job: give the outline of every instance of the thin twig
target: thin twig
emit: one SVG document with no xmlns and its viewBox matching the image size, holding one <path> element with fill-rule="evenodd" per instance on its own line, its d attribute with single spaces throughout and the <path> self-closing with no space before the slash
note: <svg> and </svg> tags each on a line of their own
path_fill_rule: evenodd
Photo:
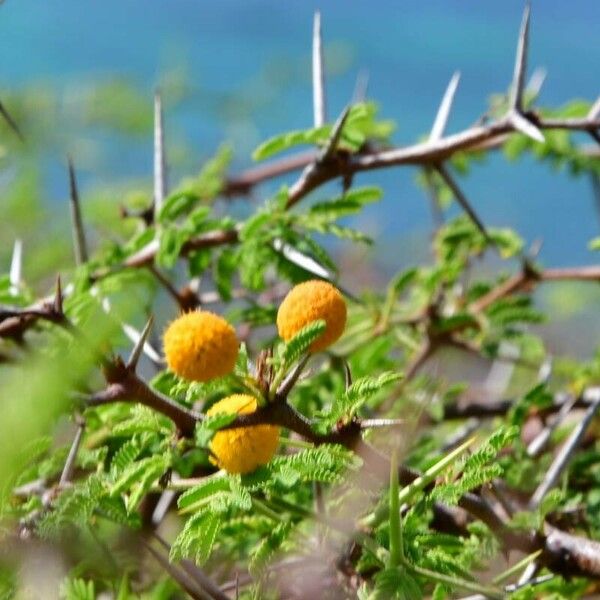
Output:
<svg viewBox="0 0 600 600">
<path fill-rule="evenodd" d="M 183 569 L 197 585 L 201 587 L 210 597 L 213 600 L 230 600 L 228 596 L 218 587 L 206 573 L 191 561 L 184 558 L 180 563 L 180 564 Z M 170 552 L 170 545 L 154 530 L 151 535 L 160 543 L 163 548 Z"/>
<path fill-rule="evenodd" d="M 165 557 L 159 552 L 152 547 L 149 543 L 142 539 L 142 543 L 146 549 L 156 560 L 167 573 L 195 600 L 213 600 L 212 596 L 202 589 L 184 572 L 179 568 L 174 565 Z"/>
<path fill-rule="evenodd" d="M 440 164 L 435 167 L 438 172 L 446 184 L 450 189 L 454 197 L 462 208 L 477 227 L 488 242 L 493 243 L 488 234 L 484 224 L 475 211 L 466 197 L 444 164 Z"/>
</svg>

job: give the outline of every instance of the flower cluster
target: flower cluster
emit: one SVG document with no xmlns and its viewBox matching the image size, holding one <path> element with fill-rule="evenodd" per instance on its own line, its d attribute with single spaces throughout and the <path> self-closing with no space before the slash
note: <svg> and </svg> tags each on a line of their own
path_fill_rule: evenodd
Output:
<svg viewBox="0 0 600 600">
<path fill-rule="evenodd" d="M 239 350 L 239 343 L 234 329 L 223 317 L 207 311 L 197 310 L 181 315 L 170 324 L 164 333 L 163 342 L 166 360 L 170 370 L 183 379 L 202 382 L 226 375 L 233 371 Z M 290 291 L 281 304 L 277 316 L 277 326 L 280 337 L 287 342 L 307 325 L 321 319 L 326 323 L 325 331 L 311 344 L 310 353 L 322 351 L 339 339 L 345 328 L 347 312 L 344 298 L 334 286 L 326 282 L 315 280 L 299 284 Z M 213 463 L 231 473 L 248 473 L 269 462 L 275 453 L 278 445 L 280 429 L 270 425 L 255 425 L 250 427 L 225 429 L 217 432 L 212 439 L 210 447 Z M 236 394 L 222 399 L 210 408 L 206 415 L 212 416 L 219 413 L 234 414 L 250 414 L 258 408 L 258 399 L 250 395 Z"/>
</svg>

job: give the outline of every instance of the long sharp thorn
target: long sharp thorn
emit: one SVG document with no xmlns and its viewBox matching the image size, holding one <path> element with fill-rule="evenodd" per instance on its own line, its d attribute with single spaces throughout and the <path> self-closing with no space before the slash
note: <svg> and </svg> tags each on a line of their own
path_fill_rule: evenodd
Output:
<svg viewBox="0 0 600 600">
<path fill-rule="evenodd" d="M 75 435 L 59 480 L 59 486 L 65 486 L 71 479 L 76 463 L 77 457 L 85 428 L 85 422 L 81 419 L 79 419 Z"/>
<path fill-rule="evenodd" d="M 9 277 L 9 281 L 11 285 L 11 289 L 15 292 L 17 292 L 22 280 L 22 242 L 20 239 L 16 239 L 14 244 Z"/>
<path fill-rule="evenodd" d="M 351 105 L 347 105 L 336 121 L 333 127 L 327 143 L 322 152 L 320 160 L 324 160 L 332 156 L 336 149 L 340 140 L 343 129 L 351 109 Z"/>
<path fill-rule="evenodd" d="M 284 400 L 292 389 L 302 374 L 311 355 L 305 354 L 292 370 L 288 374 L 282 382 L 276 392 L 277 397 L 281 400 Z"/>
<path fill-rule="evenodd" d="M 509 120 L 510 122 L 515 129 L 534 140 L 544 144 L 545 138 L 541 130 L 528 119 L 518 112 L 515 111 L 510 113 Z"/>
<path fill-rule="evenodd" d="M 63 297 L 61 279 L 60 275 L 57 275 L 56 284 L 55 295 L 53 305 L 54 311 L 59 315 L 63 315 Z"/>
<path fill-rule="evenodd" d="M 162 207 L 167 190 L 166 171 L 166 163 L 164 145 L 164 136 L 163 119 L 162 102 L 160 92 L 156 92 L 154 99 L 154 211 L 155 221 L 157 220 L 158 214 Z"/>
<path fill-rule="evenodd" d="M 460 72 L 456 71 L 453 75 L 447 87 L 440 105 L 430 133 L 429 140 L 433 142 L 438 140 L 443 136 L 447 123 L 454 98 L 460 79 Z"/>
<path fill-rule="evenodd" d="M 321 26 L 321 15 L 319 11 L 314 14 L 313 31 L 312 62 L 313 96 L 314 126 L 319 127 L 323 126 L 326 121 L 326 102 L 324 78 Z"/>
<path fill-rule="evenodd" d="M 462 192 L 449 172 L 443 164 L 441 164 L 436 167 L 440 175 L 452 192 L 454 197 L 465 212 L 470 218 L 481 232 L 487 241 L 491 243 L 491 240 L 483 223 L 469 203 L 466 197 Z"/>
<path fill-rule="evenodd" d="M 86 262 L 88 257 L 85 234 L 81 213 L 79 193 L 72 159 L 69 156 L 68 163 L 70 190 L 70 199 L 71 213 L 75 259 L 78 266 Z"/>
<path fill-rule="evenodd" d="M 594 121 L 600 117 L 600 96 L 599 96 L 591 107 L 588 113 L 587 118 L 590 120 Z"/>
<path fill-rule="evenodd" d="M 135 370 L 142 352 L 148 336 L 152 327 L 154 318 L 151 314 L 136 344 L 135 345 L 127 362 L 127 368 L 131 370 Z"/>
<path fill-rule="evenodd" d="M 24 143 L 24 138 L 16 122 L 12 117 L 3 104 L 0 101 L 0 114 L 4 119 L 12 131 L 16 134 L 20 141 Z"/>
<path fill-rule="evenodd" d="M 332 282 L 346 296 L 353 301 L 360 304 L 362 303 L 360 299 L 337 283 L 334 282 L 334 275 L 322 265 L 310 256 L 298 250 L 290 244 L 286 243 L 280 238 L 276 238 L 272 243 L 273 249 L 287 260 L 308 273 L 317 277 Z"/>
<path fill-rule="evenodd" d="M 143 346 L 143 350 L 147 357 L 156 365 L 163 365 L 163 360 L 159 354 L 147 340 Z M 140 339 L 141 333 L 134 327 L 126 323 L 122 323 L 121 327 L 126 336 L 136 345 Z"/>
<path fill-rule="evenodd" d="M 358 72 L 356 80 L 353 94 L 352 99 L 352 103 L 355 104 L 365 102 L 367 95 L 368 91 L 369 77 L 369 73 L 367 69 L 362 69 Z"/>
<path fill-rule="evenodd" d="M 538 97 L 540 93 L 547 76 L 547 70 L 544 68 L 537 68 L 533 73 L 528 82 L 526 88 L 526 93 L 529 97 L 529 100 L 532 101 Z"/>
<path fill-rule="evenodd" d="M 586 411 L 583 418 L 563 445 L 550 466 L 541 482 L 530 499 L 529 506 L 531 510 L 536 509 L 550 489 L 554 487 L 558 481 L 561 474 L 570 461 L 574 452 L 580 444 L 587 429 L 591 422 L 594 418 L 600 406 L 600 389 L 593 390 L 589 393 L 592 403 Z"/>
<path fill-rule="evenodd" d="M 529 33 L 530 13 L 530 5 L 527 4 L 524 11 L 518 41 L 511 92 L 510 103 L 511 109 L 516 111 L 521 112 L 523 108 L 523 96 L 527 66 L 527 60 Z"/>
<path fill-rule="evenodd" d="M 345 388 L 346 392 L 350 387 L 352 384 L 352 374 L 351 369 L 349 364 L 345 359 L 343 362 L 344 368 L 344 372 Z"/>
<path fill-rule="evenodd" d="M 290 262 L 311 274 L 318 277 L 329 281 L 333 281 L 333 274 L 313 258 L 296 249 L 296 248 L 277 237 L 272 244 L 274 250 L 285 258 Z"/>
</svg>

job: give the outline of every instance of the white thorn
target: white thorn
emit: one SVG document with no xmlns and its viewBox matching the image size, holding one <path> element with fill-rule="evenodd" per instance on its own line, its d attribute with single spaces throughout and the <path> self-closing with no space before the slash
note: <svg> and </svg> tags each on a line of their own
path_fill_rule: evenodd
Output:
<svg viewBox="0 0 600 600">
<path fill-rule="evenodd" d="M 512 83 L 510 105 L 511 109 L 521 111 L 523 107 L 523 95 L 527 65 L 527 60 L 529 33 L 530 11 L 530 5 L 527 4 L 524 11 L 519 35 Z"/>
<path fill-rule="evenodd" d="M 358 73 L 356 79 L 354 90 L 352 98 L 352 104 L 355 104 L 365 102 L 367 95 L 368 91 L 369 77 L 369 71 L 365 69 L 361 69 Z"/>
<path fill-rule="evenodd" d="M 11 283 L 10 290 L 11 294 L 17 294 L 22 280 L 22 242 L 20 239 L 16 239 L 14 244 L 9 277 L 10 285 Z"/>
<path fill-rule="evenodd" d="M 126 323 L 122 323 L 122 328 L 126 336 L 135 344 L 139 342 L 142 336 L 141 332 L 132 326 Z M 162 359 L 156 350 L 146 341 L 143 345 L 143 351 L 148 357 L 153 362 L 157 364 L 162 364 Z"/>
<path fill-rule="evenodd" d="M 600 96 L 599 96 L 594 103 L 590 109 L 588 113 L 587 118 L 590 120 L 595 120 L 599 118 L 600 116 Z"/>
<path fill-rule="evenodd" d="M 447 123 L 454 98 L 460 79 L 460 72 L 456 71 L 453 75 L 447 87 L 437 113 L 429 138 L 430 141 L 437 141 L 443 136 Z"/>
<path fill-rule="evenodd" d="M 274 249 L 292 263 L 298 266 L 308 272 L 318 277 L 331 281 L 333 278 L 331 273 L 311 257 L 306 255 L 292 246 L 284 242 L 280 238 L 276 238 L 272 244 Z"/>
<path fill-rule="evenodd" d="M 314 14 L 313 33 L 312 64 L 313 95 L 314 127 L 322 127 L 326 121 L 326 104 L 322 46 L 321 23 L 321 16 L 319 10 Z"/>
<path fill-rule="evenodd" d="M 163 113 L 162 108 L 162 101 L 159 91 L 154 96 L 154 213 L 156 219 L 165 199 L 167 189 L 166 174 L 166 163 L 164 145 Z"/>
<path fill-rule="evenodd" d="M 529 80 L 526 87 L 526 92 L 532 99 L 536 99 L 540 93 L 547 76 L 547 70 L 541 67 L 540 68 L 536 68 Z"/>
<path fill-rule="evenodd" d="M 512 112 L 509 117 L 509 120 L 515 129 L 534 140 L 544 144 L 545 138 L 541 130 L 519 112 Z"/>
</svg>

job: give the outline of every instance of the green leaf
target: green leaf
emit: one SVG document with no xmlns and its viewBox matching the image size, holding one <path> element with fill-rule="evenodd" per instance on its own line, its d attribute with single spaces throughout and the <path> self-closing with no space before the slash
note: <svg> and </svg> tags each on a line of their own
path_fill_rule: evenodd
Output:
<svg viewBox="0 0 600 600">
<path fill-rule="evenodd" d="M 280 134 L 269 139 L 258 146 L 254 151 L 252 155 L 253 160 L 258 161 L 263 160 L 283 151 L 301 144 L 308 144 L 323 143 L 327 140 L 331 130 L 331 126 L 327 125 L 316 129 L 302 130 L 298 130 Z"/>
<path fill-rule="evenodd" d="M 211 477 L 196 486 L 185 491 L 178 499 L 178 507 L 181 509 L 186 509 L 196 504 L 204 501 L 219 493 L 230 491 L 230 486 L 229 479 L 225 476 L 220 475 L 217 477 Z"/>
<path fill-rule="evenodd" d="M 390 372 L 385 372 L 377 376 L 366 376 L 357 380 L 348 388 L 340 399 L 335 402 L 327 419 L 328 424 L 334 424 L 341 420 L 348 422 L 353 418 L 361 407 L 386 386 L 396 382 L 402 378 L 401 374 Z"/>
<path fill-rule="evenodd" d="M 196 426 L 195 437 L 198 446 L 203 447 L 207 447 L 215 432 L 233 422 L 237 418 L 237 414 L 233 413 L 218 413 L 218 414 L 207 416 Z"/>
<path fill-rule="evenodd" d="M 188 235 L 174 226 L 167 226 L 160 231 L 159 248 L 156 257 L 157 264 L 165 268 L 172 268 L 176 263 L 184 243 L 187 239 Z"/>
<path fill-rule="evenodd" d="M 161 208 L 158 217 L 159 222 L 163 224 L 176 220 L 180 216 L 188 213 L 197 201 L 199 197 L 187 191 L 179 191 L 173 193 L 165 199 L 164 203 Z"/>
<path fill-rule="evenodd" d="M 284 365 L 288 366 L 299 360 L 315 340 L 319 338 L 321 334 L 325 331 L 326 322 L 321 319 L 308 324 L 304 327 L 291 339 L 285 344 L 281 353 L 281 360 Z"/>
<path fill-rule="evenodd" d="M 282 522 L 277 525 L 269 534 L 261 540 L 253 552 L 250 563 L 249 568 L 250 573 L 256 577 L 267 567 L 270 560 L 277 551 L 292 532 L 292 525 L 288 522 Z"/>
<path fill-rule="evenodd" d="M 393 123 L 386 121 L 375 121 L 377 107 L 373 102 L 353 105 L 351 108 L 342 132 L 339 147 L 356 153 L 368 138 L 377 139 L 385 139 L 390 135 L 394 127 Z M 307 130 L 297 130 L 277 135 L 262 143 L 252 154 L 254 160 L 263 160 L 276 154 L 301 144 L 312 144 L 321 145 L 325 144 L 331 135 L 332 125 L 328 124 L 321 127 Z"/>
<path fill-rule="evenodd" d="M 60 598 L 63 600 L 95 600 L 96 598 L 94 582 L 78 578 L 74 579 L 64 579 L 60 587 Z"/>
<path fill-rule="evenodd" d="M 383 193 L 380 187 L 363 187 L 351 189 L 343 195 L 331 201 L 318 203 L 313 205 L 305 216 L 299 216 L 300 222 L 319 224 L 329 223 L 345 216 L 356 214 L 362 210 L 366 204 L 372 203 L 381 200 Z"/>
<path fill-rule="evenodd" d="M 246 221 L 240 231 L 240 240 L 243 242 L 255 237 L 263 227 L 272 220 L 272 213 L 266 212 L 258 212 Z"/>
<path fill-rule="evenodd" d="M 423 596 L 421 589 L 415 578 L 403 569 L 397 568 L 389 568 L 378 572 L 375 576 L 375 585 L 373 590 L 367 600 L 421 600 Z"/>
<path fill-rule="evenodd" d="M 148 477 L 151 483 L 164 473 L 168 465 L 168 457 L 160 454 L 154 456 L 148 457 L 129 465 L 123 472 L 111 488 L 110 494 L 114 496 L 128 490 L 135 484 L 143 484 L 148 485 Z"/>
<path fill-rule="evenodd" d="M 220 254 L 214 269 L 214 276 L 217 289 L 221 297 L 224 301 L 228 301 L 231 299 L 232 291 L 232 277 L 235 272 L 237 265 L 237 256 L 235 251 L 231 249 L 225 249 Z"/>
<path fill-rule="evenodd" d="M 172 545 L 170 553 L 170 560 L 175 561 L 182 558 L 190 558 L 200 565 L 204 564 L 209 557 L 211 552 L 221 525 L 221 517 L 217 514 L 209 511 L 205 511 L 192 516 L 186 523 L 183 529 Z"/>
</svg>

